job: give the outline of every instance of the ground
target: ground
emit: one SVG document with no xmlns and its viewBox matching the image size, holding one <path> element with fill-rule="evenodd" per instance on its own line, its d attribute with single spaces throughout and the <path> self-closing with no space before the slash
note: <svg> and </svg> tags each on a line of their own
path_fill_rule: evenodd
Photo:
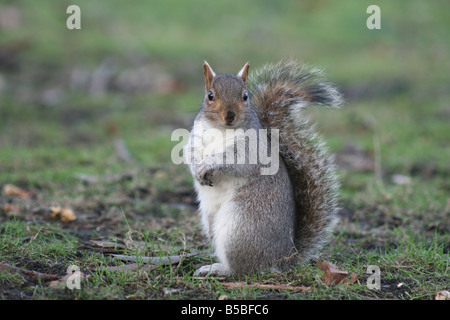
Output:
<svg viewBox="0 0 450 320">
<path fill-rule="evenodd" d="M 251 1 L 240 4 L 239 11 L 224 2 L 209 4 L 168 1 L 128 6 L 122 1 L 79 3 L 82 15 L 81 30 L 66 29 L 67 3 L 14 1 L 0 4 L 0 207 L 0 299 L 262 299 L 281 300 L 304 299 L 435 299 L 438 293 L 449 289 L 450 197 L 450 151 L 449 43 L 444 41 L 449 28 L 448 10 L 441 10 L 447 3 L 411 1 L 406 4 L 381 1 L 382 30 L 366 29 L 366 4 L 351 2 L 312 1 L 257 4 Z M 169 153 L 177 142 L 170 139 L 173 129 L 190 127 L 203 97 L 202 60 L 207 59 L 218 72 L 236 72 L 248 60 L 252 69 L 290 56 L 324 68 L 328 79 L 338 86 L 346 101 L 340 110 L 312 109 L 309 114 L 337 159 L 341 183 L 339 224 L 320 258 L 357 277 L 356 283 L 327 284 L 315 259 L 284 273 L 268 272 L 232 278 L 197 278 L 194 274 L 197 267 L 212 262 L 212 251 L 201 232 L 191 177 L 186 167 L 173 164 Z M 80 289 L 68 289 L 67 269 L 74 264 L 81 272 Z M 368 265 L 380 267 L 380 289 L 369 289 Z M 144 262 L 145 257 L 169 257 L 176 262 L 153 265 Z M 137 261 L 125 261 L 113 255 L 135 257 Z"/>
</svg>

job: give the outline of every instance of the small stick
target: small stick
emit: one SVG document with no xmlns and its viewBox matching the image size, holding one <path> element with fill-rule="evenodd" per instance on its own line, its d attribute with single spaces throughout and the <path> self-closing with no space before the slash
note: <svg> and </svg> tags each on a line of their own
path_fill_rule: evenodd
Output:
<svg viewBox="0 0 450 320">
<path fill-rule="evenodd" d="M 276 285 L 268 284 L 264 284 L 258 283 L 248 284 L 237 282 L 229 282 L 227 283 L 223 283 L 224 288 L 225 287 L 232 288 L 246 288 L 267 289 L 279 290 L 300 291 L 312 291 L 313 289 L 312 287 L 298 286 L 294 286 L 283 284 Z"/>
<path fill-rule="evenodd" d="M 12 266 L 6 263 L 2 263 L 4 264 L 0 264 L 0 270 L 4 270 L 9 272 L 12 273 L 22 273 L 28 275 L 44 280 L 53 280 L 61 278 L 59 277 L 61 276 L 50 274 L 40 273 L 40 272 L 24 269 Z"/>
</svg>

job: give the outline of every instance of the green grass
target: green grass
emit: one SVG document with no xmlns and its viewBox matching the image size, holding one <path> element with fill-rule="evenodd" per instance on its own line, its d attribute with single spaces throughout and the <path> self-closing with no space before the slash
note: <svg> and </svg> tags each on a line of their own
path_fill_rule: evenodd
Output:
<svg viewBox="0 0 450 320">
<path fill-rule="evenodd" d="M 81 282 L 81 290 L 54 289 L 42 285 L 38 289 L 24 286 L 25 281 L 18 274 L 0 273 L 1 282 L 13 289 L 20 286 L 25 292 L 33 290 L 33 297 L 41 299 L 59 299 L 63 298 L 88 299 L 146 299 L 150 298 L 185 299 L 216 299 L 222 294 L 234 299 L 282 298 L 287 299 L 366 299 L 370 298 L 387 299 L 432 299 L 435 293 L 446 288 L 448 281 L 448 254 L 444 254 L 444 246 L 435 239 L 429 243 L 398 230 L 394 231 L 400 239 L 394 248 L 389 246 L 382 247 L 378 250 L 364 250 L 366 243 L 355 241 L 349 246 L 349 235 L 342 235 L 337 237 L 329 260 L 338 265 L 341 269 L 359 274 L 359 278 L 357 284 L 328 287 L 320 278 L 322 274 L 314 263 L 304 264 L 286 273 L 269 273 L 256 274 L 229 280 L 253 283 L 262 283 L 300 285 L 314 288 L 313 292 L 301 293 L 255 289 L 232 289 L 224 288 L 221 282 L 214 279 L 206 280 L 199 280 L 192 275 L 196 264 L 208 261 L 197 257 L 187 260 L 181 264 L 170 266 L 162 266 L 150 271 L 109 271 L 106 266 L 123 264 L 105 255 L 88 253 L 76 249 L 74 238 L 62 232 L 52 225 L 44 224 L 38 228 L 26 226 L 23 222 L 11 222 L 4 225 L 0 239 L 2 244 L 1 251 L 3 260 L 16 261 L 16 265 L 33 265 L 31 261 L 38 261 L 49 270 L 61 269 L 61 261 L 68 265 L 75 264 L 88 274 L 89 278 Z M 172 250 L 168 250 L 155 254 L 154 249 L 162 246 L 176 248 L 180 240 L 175 238 L 168 243 L 155 235 L 135 233 L 133 237 L 143 239 L 145 244 L 144 249 L 128 253 L 138 257 L 145 255 L 164 256 L 176 253 Z M 367 288 L 367 278 L 366 271 L 368 265 L 378 265 L 381 269 L 381 290 L 371 290 Z M 10 248 L 21 248 L 11 253 Z"/>
<path fill-rule="evenodd" d="M 446 1 L 378 2 L 382 13 L 382 30 L 370 31 L 365 26 L 368 1 L 282 1 L 245 1 L 236 6 L 224 1 L 146 1 L 132 6 L 121 0 L 79 2 L 82 14 L 82 30 L 70 31 L 65 26 L 69 1 L 2 1 L 0 12 L 7 6 L 15 7 L 22 17 L 17 28 L 0 27 L 0 185 L 13 184 L 33 193 L 29 199 L 0 194 L 0 261 L 22 269 L 64 276 L 69 265 L 76 264 L 88 277 L 81 281 L 81 291 L 52 286 L 30 275 L 0 270 L 0 299 L 216 299 L 224 295 L 232 299 L 433 299 L 440 290 L 448 290 L 449 236 L 450 147 L 448 73 L 450 45 L 446 39 L 450 22 Z M 329 79 L 338 85 L 347 101 L 340 110 L 310 110 L 332 152 L 337 154 L 341 171 L 341 220 L 330 244 L 321 256 L 344 270 L 357 273 L 359 278 L 356 284 L 328 287 L 321 279 L 322 273 L 315 262 L 307 262 L 286 273 L 269 272 L 228 279 L 199 279 L 193 276 L 197 267 L 212 262 L 210 247 L 202 236 L 192 190 L 192 180 L 186 168 L 174 166 L 170 159 L 172 129 L 190 127 L 203 99 L 202 61 L 206 59 L 219 72 L 237 72 L 247 60 L 253 68 L 288 57 L 293 57 L 324 68 Z M 176 255 L 194 249 L 200 253 L 175 265 L 129 271 L 112 271 L 107 268 L 125 264 L 112 258 L 105 248 L 85 248 L 93 240 L 115 242 L 122 253 L 140 257 Z M 311 292 L 226 288 L 223 281 L 300 285 L 314 288 Z M 45 209 L 53 206 L 73 208 L 78 217 L 77 221 L 67 224 L 51 219 Z M 367 289 L 367 265 L 378 265 L 381 270 L 381 290 Z M 123 141 L 132 157 L 128 162 L 118 157 L 115 145 L 118 138 Z M 120 247 L 128 237 L 143 244 L 143 248 Z M 392 179 L 396 174 L 409 178 L 409 183 L 398 184 Z M 355 149 L 359 152 L 348 164 L 341 160 Z M 364 170 L 356 166 L 361 159 L 369 164 Z M 16 212 L 4 209 L 6 204 L 16 206 Z M 92 81 L 96 76 L 101 85 L 95 89 Z M 5 64 L 1 57 L 11 57 L 11 65 Z M 99 76 L 103 71 L 110 71 L 111 75 Z"/>
</svg>

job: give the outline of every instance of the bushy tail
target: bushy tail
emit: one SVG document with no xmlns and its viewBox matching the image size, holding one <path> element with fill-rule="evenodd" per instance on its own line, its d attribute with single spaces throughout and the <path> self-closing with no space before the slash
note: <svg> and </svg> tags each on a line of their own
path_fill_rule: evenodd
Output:
<svg viewBox="0 0 450 320">
<path fill-rule="evenodd" d="M 323 81 L 320 70 L 306 67 L 294 61 L 282 61 L 277 64 L 265 66 L 251 75 L 248 82 L 253 107 L 259 116 L 264 128 L 279 128 L 280 140 L 280 154 L 287 166 L 293 187 L 296 205 L 296 218 L 295 245 L 302 260 L 316 255 L 326 242 L 336 220 L 335 214 L 337 203 L 338 184 L 333 155 L 329 154 L 322 139 L 314 131 L 314 127 L 304 116 L 303 108 L 310 105 L 323 105 L 337 107 L 341 102 L 341 95 L 333 86 Z"/>
</svg>

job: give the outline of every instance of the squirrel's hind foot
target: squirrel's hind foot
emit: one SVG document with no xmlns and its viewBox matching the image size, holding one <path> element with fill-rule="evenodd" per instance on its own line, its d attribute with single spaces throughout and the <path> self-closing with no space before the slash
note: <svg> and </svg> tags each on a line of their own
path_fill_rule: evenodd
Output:
<svg viewBox="0 0 450 320">
<path fill-rule="evenodd" d="M 226 276 L 230 274 L 229 270 L 228 269 L 224 264 L 220 263 L 215 263 L 211 265 L 206 265 L 199 268 L 196 272 L 196 276 L 212 276 L 210 275 L 217 276 Z"/>
</svg>

